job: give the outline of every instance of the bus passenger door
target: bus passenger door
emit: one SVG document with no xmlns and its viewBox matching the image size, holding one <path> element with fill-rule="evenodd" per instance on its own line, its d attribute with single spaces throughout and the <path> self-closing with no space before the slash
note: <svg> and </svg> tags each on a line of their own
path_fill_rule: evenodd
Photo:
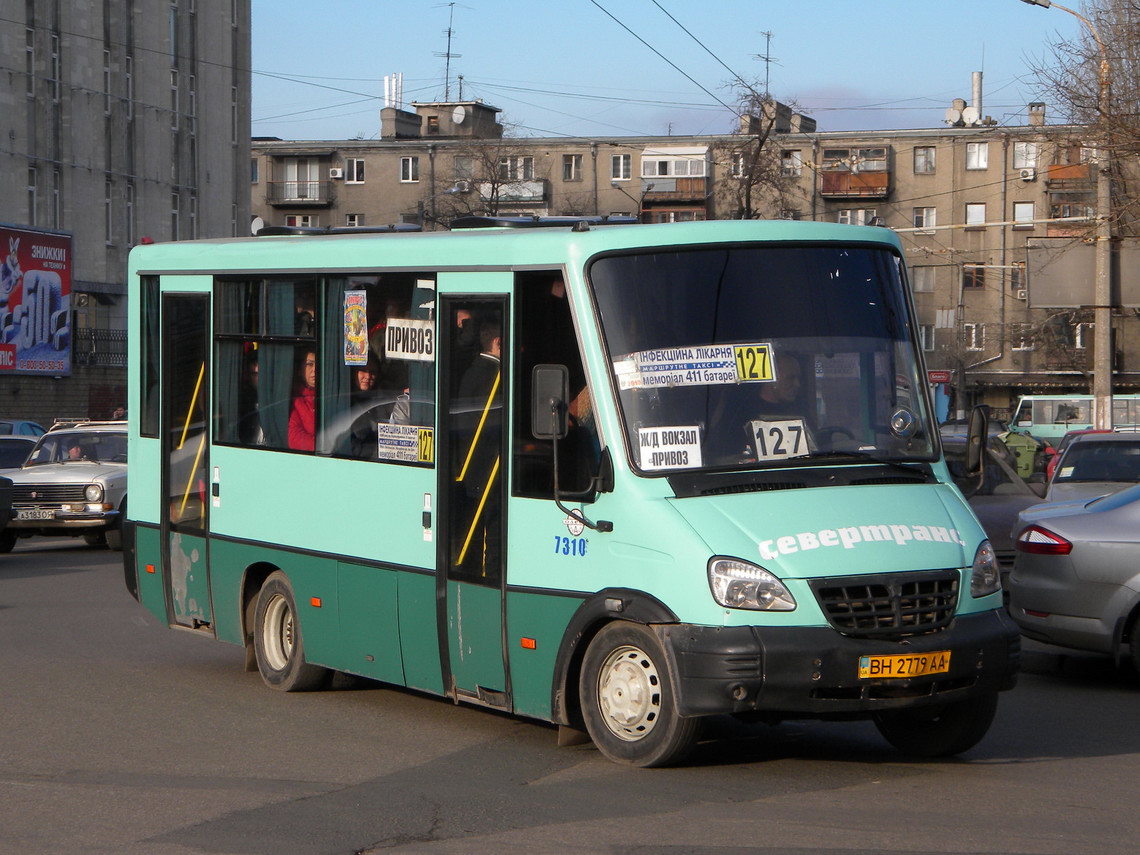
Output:
<svg viewBox="0 0 1140 855">
<path fill-rule="evenodd" d="M 439 494 L 442 503 L 437 548 L 441 657 L 445 675 L 449 673 L 448 691 L 454 695 L 498 707 L 510 706 L 510 687 L 504 652 L 504 593 L 506 573 L 505 464 L 506 393 L 507 297 L 474 298 L 440 295 L 439 340 L 443 354 L 440 379 L 440 441 L 436 444 L 441 456 Z"/>
<path fill-rule="evenodd" d="M 169 624 L 195 628 L 209 627 L 212 621 L 207 567 L 207 541 L 209 501 L 208 457 L 209 353 L 208 327 L 210 303 L 208 294 L 166 294 L 162 305 L 162 474 L 161 509 L 163 549 L 162 568 Z"/>
</svg>

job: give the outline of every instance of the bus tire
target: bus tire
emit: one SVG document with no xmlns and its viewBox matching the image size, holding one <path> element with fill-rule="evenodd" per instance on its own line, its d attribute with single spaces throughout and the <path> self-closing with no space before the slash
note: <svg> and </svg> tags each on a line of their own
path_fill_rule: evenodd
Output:
<svg viewBox="0 0 1140 855">
<path fill-rule="evenodd" d="M 973 747 L 985 736 L 995 716 L 998 700 L 997 692 L 990 692 L 963 700 L 942 704 L 877 713 L 874 717 L 874 723 L 883 737 L 898 750 L 908 755 L 931 758 L 957 755 Z"/>
<path fill-rule="evenodd" d="M 259 591 L 255 611 L 254 648 L 258 669 L 264 682 L 272 688 L 282 691 L 309 691 L 323 688 L 331 678 L 330 670 L 305 662 L 302 634 L 292 589 L 287 576 L 279 570 L 269 576 Z"/>
<path fill-rule="evenodd" d="M 681 761 L 695 745 L 699 723 L 696 718 L 683 718 L 677 714 L 676 697 L 666 665 L 665 653 L 653 632 L 645 626 L 625 621 L 607 624 L 589 644 L 584 657 L 579 684 L 582 713 L 587 730 L 597 749 L 612 761 L 641 767 L 663 766 Z"/>
</svg>

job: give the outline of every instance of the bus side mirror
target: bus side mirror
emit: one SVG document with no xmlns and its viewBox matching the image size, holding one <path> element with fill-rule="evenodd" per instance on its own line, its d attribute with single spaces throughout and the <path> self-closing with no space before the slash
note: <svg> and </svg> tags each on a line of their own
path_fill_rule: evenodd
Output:
<svg viewBox="0 0 1140 855">
<path fill-rule="evenodd" d="M 965 459 L 966 475 L 975 476 L 981 473 L 984 463 L 985 445 L 988 439 L 989 405 L 978 405 L 972 409 L 969 419 L 966 442 Z"/>
<path fill-rule="evenodd" d="M 532 375 L 532 405 L 531 432 L 535 439 L 561 439 L 567 436 L 569 428 L 567 401 L 569 394 L 569 372 L 565 365 L 541 364 L 534 367 Z"/>
</svg>

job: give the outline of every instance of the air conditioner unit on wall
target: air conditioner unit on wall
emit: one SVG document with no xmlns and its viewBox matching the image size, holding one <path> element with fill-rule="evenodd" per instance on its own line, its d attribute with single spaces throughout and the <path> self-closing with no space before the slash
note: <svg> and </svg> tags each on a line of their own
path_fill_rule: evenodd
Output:
<svg viewBox="0 0 1140 855">
<path fill-rule="evenodd" d="M 1037 176 L 1037 170 L 1034 168 L 1021 168 L 1019 175 L 1020 179 L 1027 182 L 1036 180 Z"/>
<path fill-rule="evenodd" d="M 329 175 L 330 179 L 343 179 L 344 175 L 344 170 L 345 169 L 341 168 L 334 167 L 329 169 Z"/>
<path fill-rule="evenodd" d="M 1017 299 L 1022 300 L 1027 300 L 1027 289 L 1022 288 L 1015 291 L 1015 295 Z"/>
</svg>

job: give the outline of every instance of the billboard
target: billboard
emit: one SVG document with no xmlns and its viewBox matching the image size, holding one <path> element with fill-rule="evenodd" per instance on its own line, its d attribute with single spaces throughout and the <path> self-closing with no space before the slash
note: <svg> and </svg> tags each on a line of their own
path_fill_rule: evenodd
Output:
<svg viewBox="0 0 1140 855">
<path fill-rule="evenodd" d="M 71 370 L 71 314 L 70 310 L 72 242 L 71 235 L 0 226 L 0 368 L 0 374 L 33 374 L 68 375 Z"/>
</svg>

